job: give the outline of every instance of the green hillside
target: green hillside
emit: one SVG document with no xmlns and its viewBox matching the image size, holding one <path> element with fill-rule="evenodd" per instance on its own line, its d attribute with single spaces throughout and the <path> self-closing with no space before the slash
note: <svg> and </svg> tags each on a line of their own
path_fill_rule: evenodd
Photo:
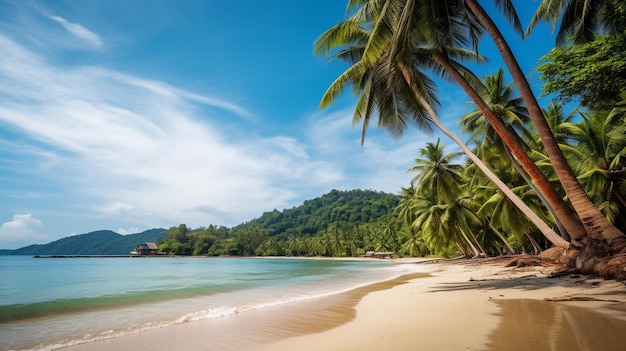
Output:
<svg viewBox="0 0 626 351">
<path fill-rule="evenodd" d="M 85 234 L 72 236 L 57 240 L 44 245 L 32 245 L 14 250 L 4 250 L 4 254 L 19 255 L 126 255 L 137 246 L 140 242 L 159 242 L 165 238 L 164 229 L 151 229 L 138 234 L 122 235 L 108 230 L 96 231 Z"/>
<path fill-rule="evenodd" d="M 259 218 L 233 228 L 235 230 L 239 230 L 251 228 L 260 228 L 266 231 L 269 236 L 276 236 L 285 237 L 291 235 L 302 236 L 312 236 L 326 229 L 332 223 L 348 223 L 356 225 L 374 222 L 381 218 L 387 217 L 395 208 L 399 200 L 397 195 L 377 191 L 356 189 L 346 191 L 333 190 L 326 194 L 311 200 L 306 200 L 302 205 L 281 211 L 275 210 L 263 213 Z"/>
</svg>

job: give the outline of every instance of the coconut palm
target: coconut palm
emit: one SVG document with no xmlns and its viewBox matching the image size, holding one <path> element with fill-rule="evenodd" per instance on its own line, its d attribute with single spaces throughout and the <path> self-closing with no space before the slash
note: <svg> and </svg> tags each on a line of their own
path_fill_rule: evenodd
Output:
<svg viewBox="0 0 626 351">
<path fill-rule="evenodd" d="M 336 47 L 342 48 L 331 57 L 346 60 L 351 64 L 350 68 L 337 78 L 329 88 L 322 99 L 321 107 L 329 105 L 347 85 L 352 85 L 359 96 L 353 122 L 362 122 L 363 127 L 362 138 L 364 137 L 372 113 L 376 108 L 379 115 L 379 126 L 385 127 L 393 135 L 398 135 L 406 128 L 408 119 L 422 126 L 427 126 L 426 122 L 431 121 L 456 142 L 467 155 L 485 172 L 490 172 L 461 140 L 446 129 L 439 122 L 432 106 L 437 101 L 433 91 L 433 82 L 417 68 L 421 66 L 436 67 L 432 59 L 433 53 L 431 48 L 416 48 L 410 52 L 402 52 L 408 57 L 393 56 L 388 45 L 392 32 L 383 23 L 396 23 L 398 18 L 393 19 L 393 8 L 385 6 L 370 6 L 372 2 L 380 5 L 381 1 L 352 1 L 349 5 L 361 5 L 351 17 L 322 34 L 316 43 L 315 47 L 318 54 L 327 54 Z M 494 176 L 492 180 L 530 217 L 547 237 L 557 246 L 567 247 L 569 244 L 561 238 L 520 201 L 516 201 L 508 188 Z M 460 76 L 459 69 L 470 75 L 462 66 L 451 58 L 456 57 L 468 57 L 468 52 L 448 47 L 446 51 L 446 63 Z M 381 21 L 382 14 L 391 14 L 391 20 Z M 456 25 L 458 28 L 463 19 L 459 18 Z M 365 28 L 375 23 L 371 31 Z M 373 56 L 371 52 L 378 52 L 378 57 Z"/>
<path fill-rule="evenodd" d="M 441 201 L 446 202 L 452 201 L 457 197 L 460 192 L 460 186 L 463 182 L 462 177 L 463 168 L 461 164 L 455 164 L 451 163 L 454 159 L 459 157 L 462 153 L 456 152 L 445 154 L 444 149 L 444 145 L 440 144 L 440 140 L 438 138 L 436 143 L 427 143 L 425 147 L 420 149 L 420 155 L 425 157 L 415 159 L 416 165 L 410 168 L 407 172 L 419 172 L 411 181 L 417 185 L 417 191 L 420 192 L 425 188 L 431 189 Z"/>
<path fill-rule="evenodd" d="M 412 227 L 408 227 L 405 231 L 402 232 L 403 236 L 402 240 L 403 244 L 400 248 L 401 252 L 407 254 L 412 257 L 419 257 L 428 254 L 430 250 L 425 243 L 425 242 L 419 231 Z"/>
</svg>

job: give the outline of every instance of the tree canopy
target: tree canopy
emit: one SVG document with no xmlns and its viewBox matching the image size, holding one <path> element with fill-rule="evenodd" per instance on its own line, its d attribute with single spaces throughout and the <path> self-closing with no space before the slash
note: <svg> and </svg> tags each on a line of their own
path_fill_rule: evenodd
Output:
<svg viewBox="0 0 626 351">
<path fill-rule="evenodd" d="M 553 49 L 546 55 L 541 58 L 537 70 L 542 74 L 541 79 L 544 83 L 542 88 L 545 96 L 554 93 L 560 101 L 566 102 L 577 100 L 585 107 L 596 110 L 611 109 L 620 99 L 620 93 L 626 91 L 626 32 L 618 35 L 597 35 L 593 41 L 582 44 L 569 44 L 563 47 Z"/>
</svg>

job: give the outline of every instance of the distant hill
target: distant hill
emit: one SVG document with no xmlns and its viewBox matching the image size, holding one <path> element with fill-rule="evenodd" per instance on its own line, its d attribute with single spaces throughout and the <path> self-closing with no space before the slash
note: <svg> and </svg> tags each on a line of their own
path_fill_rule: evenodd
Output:
<svg viewBox="0 0 626 351">
<path fill-rule="evenodd" d="M 355 225 L 374 222 L 391 214 L 399 203 L 399 196 L 379 191 L 355 189 L 345 191 L 335 190 L 316 198 L 304 201 L 302 205 L 281 211 L 276 210 L 264 213 L 258 218 L 232 228 L 236 231 L 251 228 L 261 228 L 266 230 L 270 236 L 286 237 L 287 235 L 306 236 L 313 236 L 324 230 L 332 223 L 350 223 Z"/>
<path fill-rule="evenodd" d="M 44 245 L 32 245 L 14 250 L 0 250 L 0 254 L 5 255 L 126 255 L 140 243 L 145 242 L 157 242 L 165 239 L 165 229 L 152 229 L 136 234 L 123 235 L 107 230 L 97 231 L 63 238 Z"/>
</svg>

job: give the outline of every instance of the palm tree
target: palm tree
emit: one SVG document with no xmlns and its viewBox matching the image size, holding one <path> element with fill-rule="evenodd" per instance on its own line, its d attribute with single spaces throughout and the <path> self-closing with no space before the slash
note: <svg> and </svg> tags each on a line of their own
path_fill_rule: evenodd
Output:
<svg viewBox="0 0 626 351">
<path fill-rule="evenodd" d="M 402 13 L 400 22 L 397 26 L 395 38 L 392 47 L 392 51 L 408 55 L 407 50 L 413 52 L 419 48 L 431 48 L 430 52 L 438 65 L 437 72 L 443 70 L 457 82 L 476 104 L 513 154 L 517 158 L 555 210 L 558 216 L 574 238 L 583 237 L 586 233 L 580 221 L 569 208 L 562 198 L 552 187 L 549 181 L 524 151 L 514 136 L 489 108 L 472 86 L 468 81 L 466 71 L 463 75 L 459 70 L 460 66 L 450 60 L 451 45 L 458 43 L 470 43 L 475 46 L 480 32 L 474 15 L 464 7 L 453 1 L 427 1 L 419 2 L 415 1 L 389 0 L 394 2 L 395 6 L 389 7 L 400 7 Z M 377 22 L 393 23 L 393 19 L 385 18 Z"/>
<path fill-rule="evenodd" d="M 426 255 L 430 251 L 425 242 L 420 232 L 412 227 L 408 227 L 403 233 L 405 237 L 403 239 L 403 243 L 400 249 L 403 253 L 407 254 L 412 257 L 418 257 Z"/>
<path fill-rule="evenodd" d="M 460 186 L 462 183 L 462 175 L 463 167 L 459 164 L 452 164 L 451 161 L 460 156 L 461 152 L 454 152 L 446 155 L 444 152 L 444 144 L 443 146 L 438 139 L 436 143 L 427 143 L 425 148 L 419 150 L 421 156 L 427 156 L 424 158 L 415 158 L 417 164 L 409 169 L 408 172 L 419 172 L 411 181 L 417 185 L 417 192 L 421 192 L 425 188 L 430 189 L 435 192 L 438 198 L 445 202 L 453 201 L 457 197 L 460 192 Z"/>
<path fill-rule="evenodd" d="M 466 0 L 461 3 L 453 0 L 448 1 L 388 0 L 394 5 L 384 6 L 395 9 L 390 14 L 401 12 L 400 20 L 394 29 L 394 43 L 391 53 L 397 53 L 419 46 L 420 42 L 435 48 L 433 55 L 442 68 L 452 76 L 483 112 L 502 139 L 529 174 L 550 203 L 573 239 L 580 240 L 587 237 L 593 240 L 596 253 L 590 255 L 602 255 L 607 252 L 617 252 L 626 246 L 626 236 L 616 227 L 607 220 L 591 201 L 578 182 L 555 140 L 527 81 L 506 41 L 493 21 L 476 0 Z M 464 77 L 449 60 L 449 48 L 453 44 L 470 42 L 476 48 L 479 35 L 483 27 L 495 42 L 529 111 L 532 120 L 559 179 L 576 213 L 572 214 L 545 177 L 531 160 L 515 142 L 513 137 L 485 104 Z M 510 1 L 499 1 L 498 4 L 505 8 L 510 18 L 518 18 Z M 387 16 L 381 16 L 377 23 L 395 23 Z M 515 21 L 515 28 L 520 30 L 519 21 Z M 379 53 L 374 46 L 374 57 Z M 379 28 L 378 24 L 374 24 L 373 28 Z"/>
<path fill-rule="evenodd" d="M 474 15 L 494 41 L 527 107 L 532 120 L 564 190 L 568 197 L 578 217 L 584 224 L 584 234 L 577 230 L 571 231 L 572 224 L 569 218 L 563 218 L 559 217 L 573 239 L 579 240 L 588 235 L 592 239 L 606 243 L 610 251 L 619 251 L 626 246 L 626 237 L 620 230 L 607 220 L 589 198 L 576 178 L 572 170 L 560 149 L 552 133 L 533 92 L 516 58 L 501 32 L 487 13 L 476 0 L 465 0 L 464 2 L 467 7 Z M 573 0 L 579 3 L 600 3 L 590 0 Z M 503 7 L 510 10 L 514 8 L 509 1 L 505 1 L 508 5 Z M 515 28 L 519 29 L 518 21 L 514 23 Z M 509 11 L 509 17 L 513 17 L 513 12 Z M 593 245 L 601 245 L 597 243 Z"/>
<path fill-rule="evenodd" d="M 387 2 L 381 9 L 379 1 L 353 1 L 349 5 L 361 5 L 354 15 L 322 34 L 316 42 L 315 49 L 316 53 L 325 55 L 338 46 L 343 48 L 331 57 L 346 60 L 352 66 L 333 82 L 322 98 L 321 107 L 327 107 L 347 85 L 352 85 L 359 96 L 353 122 L 362 122 L 362 142 L 372 113 L 377 108 L 379 116 L 379 126 L 385 127 L 393 135 L 400 135 L 407 126 L 407 118 L 423 127 L 427 127 L 426 122 L 430 120 L 455 142 L 483 172 L 490 173 L 489 169 L 474 155 L 460 139 L 450 132 L 439 122 L 432 106 L 437 101 L 433 91 L 433 83 L 427 76 L 417 69 L 420 65 L 433 66 L 431 48 L 417 48 L 410 52 L 402 52 L 409 58 L 391 60 L 392 56 L 389 46 L 389 38 L 382 23 L 390 23 L 394 21 L 380 21 L 381 12 L 385 14 Z M 569 245 L 520 201 L 495 177 L 489 177 L 530 217 L 547 237 L 557 246 L 565 247 Z M 448 48 L 445 61 L 460 75 L 456 68 L 463 68 L 449 57 L 451 55 L 462 57 L 470 56 L 466 51 Z M 376 25 L 371 31 L 366 29 L 373 21 Z M 372 56 L 371 51 L 378 52 L 378 57 Z M 368 49 L 370 54 L 364 57 Z M 410 65 L 402 64 L 409 61 Z"/>
<path fill-rule="evenodd" d="M 578 170 L 579 177 L 588 192 L 594 198 L 606 217 L 613 222 L 622 216 L 626 207 L 626 199 L 620 188 L 626 180 L 626 164 L 623 158 L 626 154 L 626 126 L 624 117 L 617 108 L 610 111 L 606 111 L 589 114 L 581 114 L 583 120 L 578 123 L 562 123 L 561 128 L 569 134 L 574 141 L 574 145 L 565 149 L 572 155 L 571 159 L 574 168 Z"/>
</svg>

